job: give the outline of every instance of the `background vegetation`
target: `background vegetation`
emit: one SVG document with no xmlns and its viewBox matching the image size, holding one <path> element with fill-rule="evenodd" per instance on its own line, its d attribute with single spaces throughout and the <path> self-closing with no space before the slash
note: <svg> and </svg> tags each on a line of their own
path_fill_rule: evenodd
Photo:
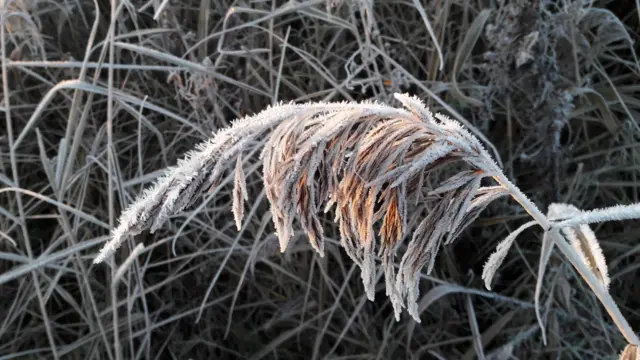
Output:
<svg viewBox="0 0 640 360">
<path fill-rule="evenodd" d="M 585 209 L 639 201 L 640 177 L 640 66 L 636 57 L 640 12 L 634 2 L 614 1 L 309 0 L 291 1 L 2 0 L 2 85 L 0 143 L 0 359 L 113 359 L 119 346 L 125 359 L 271 358 L 276 359 L 476 359 L 614 359 L 625 343 L 592 293 L 565 260 L 554 252 L 545 281 L 544 303 L 548 314 L 548 345 L 544 347 L 532 307 L 541 232 L 529 230 L 522 235 L 494 280 L 493 292 L 486 291 L 479 275 L 494 246 L 527 217 L 507 198 L 495 202 L 459 240 L 441 252 L 432 275 L 422 277 L 419 325 L 406 314 L 396 323 L 381 280 L 374 302 L 367 301 L 357 268 L 339 247 L 338 232 L 330 217 L 324 218 L 327 241 L 325 258 L 318 257 L 300 231 L 285 254 L 280 254 L 258 170 L 261 165 L 255 153 L 253 171 L 247 174 L 251 206 L 246 208 L 244 228 L 237 232 L 232 213 L 231 178 L 187 212 L 174 218 L 155 234 L 142 233 L 121 250 L 115 260 L 119 265 L 139 241 L 148 247 L 119 282 L 114 283 L 110 266 L 90 264 L 123 208 L 186 151 L 238 117 L 254 113 L 280 101 L 332 101 L 373 99 L 396 105 L 393 92 L 409 92 L 422 98 L 434 111 L 443 112 L 479 130 L 495 146 L 507 175 L 540 206 L 560 200 Z M 621 222 L 596 227 L 612 279 L 610 291 L 635 330 L 640 328 L 639 223 Z"/>
</svg>

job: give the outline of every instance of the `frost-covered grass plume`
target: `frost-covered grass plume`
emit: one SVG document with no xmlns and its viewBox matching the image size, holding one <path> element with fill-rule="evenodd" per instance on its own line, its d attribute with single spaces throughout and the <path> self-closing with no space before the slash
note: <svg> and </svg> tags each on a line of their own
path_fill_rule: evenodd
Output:
<svg viewBox="0 0 640 360">
<path fill-rule="evenodd" d="M 510 195 L 534 218 L 509 235 L 498 247 L 485 266 L 483 277 L 488 288 L 494 275 L 518 234 L 530 226 L 539 225 L 545 230 L 536 295 L 536 309 L 541 325 L 542 321 L 538 308 L 539 288 L 550 253 L 555 244 L 564 253 L 591 287 L 608 311 L 630 344 L 640 343 L 608 292 L 609 279 L 607 266 L 596 238 L 588 223 L 640 217 L 637 204 L 585 212 L 567 204 L 552 204 L 546 216 L 507 178 L 478 140 L 458 123 L 441 114 L 432 114 L 421 101 L 408 95 L 396 94 L 405 109 L 372 102 L 317 103 L 276 105 L 258 114 L 238 120 L 190 153 L 124 211 L 109 241 L 94 260 L 97 264 L 112 255 L 126 237 L 150 229 L 153 233 L 171 216 L 183 210 L 199 199 L 203 192 L 218 185 L 227 171 L 234 173 L 233 212 L 237 227 L 241 229 L 243 218 L 243 202 L 248 199 L 242 161 L 242 155 L 262 145 L 264 185 L 281 251 L 285 251 L 294 231 L 294 221 L 298 220 L 312 247 L 324 257 L 325 247 L 319 212 L 335 210 L 335 221 L 339 224 L 341 245 L 352 260 L 359 266 L 367 297 L 373 301 L 376 269 L 376 249 L 385 275 L 386 294 L 392 302 L 397 321 L 404 307 L 418 321 L 419 274 L 425 266 L 430 274 L 440 247 L 454 241 L 463 229 L 473 222 L 488 204 L 501 196 Z M 453 168 L 458 171 L 435 187 L 430 187 L 430 175 L 442 168 Z M 394 261 L 396 245 L 406 237 L 410 239 L 396 272 Z M 410 218 L 421 208 L 427 212 L 414 227 Z M 482 185 L 483 179 L 493 179 L 496 184 Z"/>
</svg>

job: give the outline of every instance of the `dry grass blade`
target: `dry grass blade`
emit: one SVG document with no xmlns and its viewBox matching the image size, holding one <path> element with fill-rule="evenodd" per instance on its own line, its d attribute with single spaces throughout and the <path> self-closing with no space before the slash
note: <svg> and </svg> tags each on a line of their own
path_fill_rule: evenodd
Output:
<svg viewBox="0 0 640 360">
<path fill-rule="evenodd" d="M 595 209 L 587 211 L 580 211 L 567 219 L 559 222 L 555 226 L 559 228 L 569 227 L 609 221 L 615 221 L 632 219 L 636 219 L 640 217 L 640 204 L 636 203 L 637 204 L 625 205 L 617 205 L 610 207 L 599 209 Z"/>
<path fill-rule="evenodd" d="M 485 360 L 484 347 L 475 312 L 472 300 L 470 295 L 465 295 L 465 303 L 468 316 L 469 324 L 471 329 L 473 342 L 473 346 L 478 360 Z"/>
<path fill-rule="evenodd" d="M 244 201 L 248 200 L 248 195 L 246 185 L 245 175 L 243 169 L 241 156 L 238 156 L 236 163 L 235 170 L 234 184 L 233 197 L 233 207 L 232 209 L 237 229 L 240 230 L 242 225 L 242 220 L 244 216 Z"/>
<path fill-rule="evenodd" d="M 580 224 L 582 225 L 566 226 L 561 228 L 562 233 L 569 241 L 584 264 L 591 269 L 605 288 L 608 288 L 610 281 L 607 264 L 595 234 L 587 224 Z M 568 204 L 554 203 L 549 206 L 549 219 L 559 220 L 565 218 L 578 217 L 582 212 L 574 206 Z"/>
<path fill-rule="evenodd" d="M 422 18 L 424 23 L 433 42 L 439 57 L 439 70 L 442 71 L 444 67 L 444 57 L 440 46 L 437 40 L 438 40 L 432 27 L 425 10 L 421 3 L 417 0 L 413 0 L 413 4 L 418 11 Z"/>
<path fill-rule="evenodd" d="M 484 9 L 479 13 L 471 24 L 467 32 L 463 41 L 460 45 L 457 51 L 453 67 L 452 78 L 452 85 L 453 93 L 462 100 L 474 106 L 482 106 L 483 104 L 480 100 L 464 94 L 459 88 L 457 78 L 461 71 L 463 64 L 467 61 L 480 37 L 487 21 L 491 13 L 491 9 Z"/>
<path fill-rule="evenodd" d="M 532 226 L 538 223 L 534 221 L 531 221 L 524 224 L 508 235 L 497 247 L 495 252 L 490 257 L 483 269 L 482 277 L 488 290 L 491 290 L 491 282 L 495 273 L 504 260 L 516 237 L 523 231 Z"/>
</svg>

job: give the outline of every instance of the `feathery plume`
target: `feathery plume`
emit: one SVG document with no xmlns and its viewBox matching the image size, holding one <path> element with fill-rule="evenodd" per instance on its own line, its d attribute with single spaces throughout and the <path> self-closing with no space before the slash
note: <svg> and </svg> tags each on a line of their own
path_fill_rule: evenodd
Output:
<svg viewBox="0 0 640 360">
<path fill-rule="evenodd" d="M 144 230 L 156 231 L 166 220 L 196 202 L 203 192 L 218 185 L 235 160 L 233 211 L 236 226 L 240 228 L 243 215 L 242 201 L 248 198 L 240 154 L 261 146 L 264 185 L 281 251 L 285 251 L 294 231 L 294 220 L 298 221 L 308 238 L 311 246 L 323 257 L 325 245 L 319 211 L 334 209 L 342 246 L 349 257 L 359 266 L 367 297 L 373 300 L 376 274 L 376 255 L 380 256 L 385 277 L 386 293 L 393 305 L 398 320 L 403 307 L 418 321 L 419 273 L 424 266 L 431 273 L 440 245 L 451 243 L 480 213 L 489 203 L 508 192 L 501 186 L 481 187 L 481 180 L 501 172 L 477 139 L 456 122 L 440 114 L 433 115 L 416 97 L 395 94 L 408 110 L 371 102 L 355 103 L 319 103 L 276 105 L 256 115 L 235 121 L 231 127 L 217 132 L 213 138 L 199 145 L 123 212 L 110 240 L 93 261 L 99 263 L 113 254 L 126 236 L 135 235 Z M 456 163 L 466 164 L 467 168 L 443 182 L 435 189 L 426 189 L 427 214 L 414 230 L 410 228 L 408 219 L 417 202 L 408 202 L 425 195 L 425 178 L 435 170 Z M 396 274 L 393 264 L 397 245 L 413 232 Z M 377 237 L 374 230 L 378 223 L 380 227 Z"/>
<path fill-rule="evenodd" d="M 238 156 L 236 162 L 234 178 L 233 201 L 232 210 L 237 229 L 240 230 L 242 225 L 242 220 L 244 216 L 244 201 L 248 200 L 248 195 L 246 187 L 246 181 L 245 176 L 242 165 L 242 161 L 241 156 Z"/>
</svg>

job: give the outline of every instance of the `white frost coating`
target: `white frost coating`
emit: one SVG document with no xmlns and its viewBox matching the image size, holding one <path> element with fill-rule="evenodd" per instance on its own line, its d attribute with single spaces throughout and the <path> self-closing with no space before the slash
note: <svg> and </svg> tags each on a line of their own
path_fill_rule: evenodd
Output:
<svg viewBox="0 0 640 360">
<path fill-rule="evenodd" d="M 608 216 L 617 211 L 612 208 L 584 212 L 572 205 L 560 203 L 554 203 L 549 206 L 549 218 L 552 220 L 564 219 L 554 226 L 560 229 L 576 252 L 580 260 L 595 273 L 597 278 L 601 281 L 604 287 L 608 288 L 610 281 L 607 264 L 601 248 L 593 230 L 587 224 L 583 222 L 586 219 L 602 218 L 602 211 Z M 628 205 L 626 210 L 633 214 L 633 210 Z"/>
<path fill-rule="evenodd" d="M 640 218 L 640 202 L 639 204 L 625 205 L 618 205 L 606 208 L 597 209 L 586 211 L 582 211 L 577 215 L 554 225 L 558 228 L 571 227 L 579 225 L 597 223 L 611 221 L 616 221 L 634 219 Z"/>
<path fill-rule="evenodd" d="M 453 236 L 457 233 L 458 229 L 466 214 L 472 200 L 475 196 L 478 188 L 480 187 L 480 183 L 482 179 L 482 175 L 477 175 L 471 182 L 467 184 L 463 191 L 458 197 L 462 199 L 459 207 L 452 209 L 454 211 L 451 212 L 452 216 L 451 223 L 448 227 L 449 236 L 446 241 L 446 245 L 450 243 L 454 240 Z"/>
<path fill-rule="evenodd" d="M 491 282 L 496 272 L 503 262 L 511 246 L 518 235 L 528 228 L 537 224 L 537 221 L 531 221 L 522 225 L 514 231 L 509 234 L 496 248 L 495 252 L 490 256 L 483 269 L 482 277 L 488 290 L 491 290 Z"/>
<path fill-rule="evenodd" d="M 395 175 L 399 175 L 395 181 L 391 185 L 391 187 L 397 187 L 398 185 L 417 173 L 422 169 L 450 153 L 455 148 L 451 145 L 446 143 L 435 143 L 435 144 L 427 148 L 418 159 L 410 164 L 400 167 L 396 170 L 388 173 L 389 178 Z"/>
<path fill-rule="evenodd" d="M 242 160 L 241 156 L 238 156 L 236 163 L 234 178 L 233 202 L 233 206 L 232 210 L 237 229 L 240 230 L 242 226 L 242 222 L 244 215 L 244 201 L 248 201 L 248 195 L 246 185 L 246 181 L 245 176 L 242 165 Z"/>
<path fill-rule="evenodd" d="M 459 173 L 449 178 L 441 183 L 439 187 L 433 190 L 428 193 L 430 195 L 435 195 L 447 192 L 453 190 L 457 189 L 465 185 L 476 177 L 477 177 L 476 170 L 467 170 Z"/>
<path fill-rule="evenodd" d="M 432 113 L 429 109 L 425 107 L 423 102 L 415 96 L 410 95 L 405 93 L 406 94 L 394 94 L 394 97 L 398 100 L 415 115 L 422 119 L 425 123 L 434 124 L 435 126 L 435 121 Z"/>
<path fill-rule="evenodd" d="M 481 195 L 472 200 L 467 210 L 469 212 L 479 207 L 483 207 L 497 199 L 508 194 L 508 192 L 502 187 L 482 187 L 476 192 Z"/>
</svg>

